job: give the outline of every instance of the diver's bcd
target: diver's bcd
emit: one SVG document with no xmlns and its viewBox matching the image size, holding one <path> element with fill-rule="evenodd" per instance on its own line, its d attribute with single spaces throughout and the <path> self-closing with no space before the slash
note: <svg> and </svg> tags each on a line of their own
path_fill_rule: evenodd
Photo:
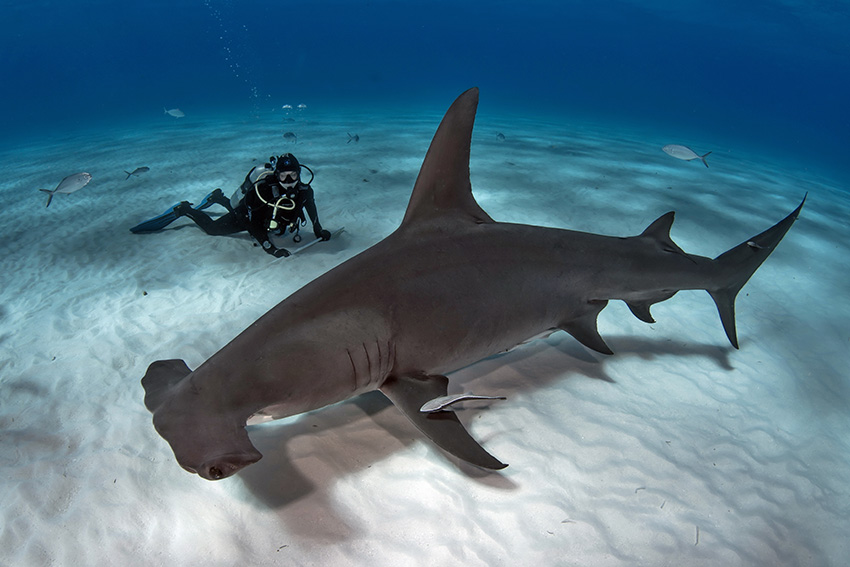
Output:
<svg viewBox="0 0 850 567">
<path fill-rule="evenodd" d="M 266 163 L 262 166 L 256 166 L 249 171 L 242 183 L 233 194 L 230 199 L 231 207 L 235 209 L 244 198 L 248 191 L 254 188 L 256 183 L 274 172 L 273 166 L 269 163 Z"/>
</svg>

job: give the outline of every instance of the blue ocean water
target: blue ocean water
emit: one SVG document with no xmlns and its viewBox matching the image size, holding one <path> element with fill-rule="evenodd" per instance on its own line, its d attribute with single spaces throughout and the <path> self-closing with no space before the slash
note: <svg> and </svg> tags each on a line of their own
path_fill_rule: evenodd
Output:
<svg viewBox="0 0 850 567">
<path fill-rule="evenodd" d="M 507 112 L 576 118 L 670 133 L 671 143 L 699 139 L 785 158 L 850 179 L 846 156 L 850 154 L 850 65 L 850 5 L 840 1 L 751 0 L 614 1 L 540 0 L 523 1 L 325 0 L 278 2 L 214 0 L 131 2 L 38 0 L 24 3 L 4 0 L 0 6 L 0 60 L 3 145 L 14 146 L 19 138 L 154 118 L 165 107 L 181 107 L 188 115 L 213 112 L 260 112 L 287 103 L 329 108 L 430 109 L 440 113 L 454 97 L 469 86 L 481 86 L 482 105 Z"/>
</svg>

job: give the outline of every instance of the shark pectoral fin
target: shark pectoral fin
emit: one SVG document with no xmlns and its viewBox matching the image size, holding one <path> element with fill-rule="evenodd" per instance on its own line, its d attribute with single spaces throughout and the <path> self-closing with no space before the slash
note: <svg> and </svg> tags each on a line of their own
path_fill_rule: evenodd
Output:
<svg viewBox="0 0 850 567">
<path fill-rule="evenodd" d="M 558 327 L 568 333 L 581 343 L 587 347 L 603 354 L 613 354 L 613 352 L 599 335 L 597 327 L 597 319 L 598 315 L 607 304 L 607 300 L 596 300 L 588 302 L 588 310 L 583 314 Z"/>
<path fill-rule="evenodd" d="M 192 372 L 183 360 L 175 359 L 154 361 L 150 365 L 141 382 L 145 390 L 144 404 L 153 413 L 161 405 L 168 395 L 170 388 Z"/>
<path fill-rule="evenodd" d="M 442 449 L 462 460 L 482 468 L 498 470 L 508 466 L 491 455 L 476 441 L 469 434 L 453 412 L 421 413 L 420 409 L 426 402 L 447 394 L 448 379 L 444 376 L 419 374 L 390 377 L 379 389 L 414 425 Z"/>
</svg>

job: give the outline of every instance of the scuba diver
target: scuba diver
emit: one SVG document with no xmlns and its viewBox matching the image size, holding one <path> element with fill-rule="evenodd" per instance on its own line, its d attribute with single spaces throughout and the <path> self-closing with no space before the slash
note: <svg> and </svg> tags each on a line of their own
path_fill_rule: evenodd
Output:
<svg viewBox="0 0 850 567">
<path fill-rule="evenodd" d="M 327 242 L 331 237 L 331 233 L 321 227 L 318 216 L 312 187 L 313 172 L 306 166 L 300 164 L 293 154 L 287 153 L 276 158 L 272 157 L 264 166 L 253 168 L 231 198 L 227 200 L 220 188 L 216 189 L 205 197 L 197 207 L 186 201 L 180 202 L 161 215 L 129 229 L 135 233 L 146 233 L 160 230 L 181 216 L 190 218 L 209 235 L 229 235 L 246 230 L 266 252 L 278 258 L 289 256 L 290 252 L 284 248 L 278 248 L 270 240 L 270 234 L 282 235 L 293 232 L 293 242 L 300 242 L 299 228 L 306 224 L 305 209 L 311 221 L 316 238 Z M 213 204 L 219 204 L 227 209 L 227 213 L 215 219 L 202 211 Z M 304 184 L 301 178 L 302 167 L 310 172 L 310 180 Z"/>
</svg>

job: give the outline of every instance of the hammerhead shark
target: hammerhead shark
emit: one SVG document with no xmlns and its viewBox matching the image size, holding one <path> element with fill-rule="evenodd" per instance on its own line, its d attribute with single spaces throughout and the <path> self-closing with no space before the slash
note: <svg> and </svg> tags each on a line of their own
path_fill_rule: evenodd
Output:
<svg viewBox="0 0 850 567">
<path fill-rule="evenodd" d="M 654 322 L 649 308 L 682 290 L 705 289 L 715 301 L 729 342 L 738 348 L 734 310 L 735 296 L 792 226 L 804 203 L 777 224 L 713 259 L 685 253 L 669 236 L 674 212 L 665 213 L 638 236 L 618 237 L 494 221 L 475 201 L 470 185 L 469 162 L 472 131 L 478 103 L 477 87 L 460 95 L 447 111 L 431 142 L 400 226 L 386 238 L 304 286 L 269 311 L 192 372 L 182 359 L 153 361 L 142 380 L 146 407 L 152 412 L 155 429 L 169 443 L 180 466 L 209 480 L 224 479 L 263 457 L 250 441 L 245 425 L 300 414 L 378 389 L 438 446 L 459 459 L 490 470 L 506 467 L 475 441 L 452 411 L 421 412 L 424 405 L 447 395 L 448 378 L 444 374 L 516 346 L 548 331 L 563 330 L 598 353 L 613 353 L 597 331 L 597 316 L 610 299 L 622 300 L 641 321 Z"/>
</svg>

